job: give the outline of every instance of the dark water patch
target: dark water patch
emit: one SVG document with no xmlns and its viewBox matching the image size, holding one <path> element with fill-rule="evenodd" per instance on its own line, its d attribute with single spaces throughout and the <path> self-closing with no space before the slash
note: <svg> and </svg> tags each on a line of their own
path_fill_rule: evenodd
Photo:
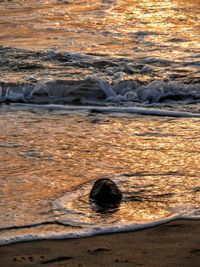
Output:
<svg viewBox="0 0 200 267">
<path fill-rule="evenodd" d="M 140 58 L 142 62 L 146 63 L 147 64 L 153 64 L 159 66 L 169 66 L 173 64 L 174 62 L 171 60 L 159 58 L 153 57 L 143 57 L 141 58 Z"/>
<path fill-rule="evenodd" d="M 191 189 L 195 192 L 200 192 L 200 186 L 196 186 L 192 188 Z"/>
<path fill-rule="evenodd" d="M 177 43 L 187 42 L 187 39 L 179 38 L 172 38 L 167 40 L 168 42 Z"/>
<path fill-rule="evenodd" d="M 181 64 L 184 66 L 192 66 L 199 67 L 200 65 L 200 61 L 187 61 Z"/>
</svg>

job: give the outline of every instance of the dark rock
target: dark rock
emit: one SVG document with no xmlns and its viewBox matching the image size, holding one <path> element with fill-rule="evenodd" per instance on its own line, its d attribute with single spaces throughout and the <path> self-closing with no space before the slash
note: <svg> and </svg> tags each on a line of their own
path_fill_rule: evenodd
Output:
<svg viewBox="0 0 200 267">
<path fill-rule="evenodd" d="M 90 193 L 90 200 L 101 206 L 106 206 L 120 203 L 120 202 L 122 198 L 122 194 L 120 190 L 117 186 L 112 180 L 105 178 L 101 179 L 100 179 L 95 182 L 92 189 Z"/>
</svg>

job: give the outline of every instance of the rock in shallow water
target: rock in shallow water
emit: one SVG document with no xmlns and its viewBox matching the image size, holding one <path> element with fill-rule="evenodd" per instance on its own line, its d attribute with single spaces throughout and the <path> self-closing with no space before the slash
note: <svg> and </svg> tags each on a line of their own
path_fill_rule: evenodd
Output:
<svg viewBox="0 0 200 267">
<path fill-rule="evenodd" d="M 120 190 L 117 186 L 112 180 L 105 178 L 101 179 L 100 179 L 95 182 L 90 193 L 90 200 L 94 201 L 97 204 L 101 206 L 110 205 L 120 203 L 120 202 L 122 198 L 122 194 Z"/>
</svg>

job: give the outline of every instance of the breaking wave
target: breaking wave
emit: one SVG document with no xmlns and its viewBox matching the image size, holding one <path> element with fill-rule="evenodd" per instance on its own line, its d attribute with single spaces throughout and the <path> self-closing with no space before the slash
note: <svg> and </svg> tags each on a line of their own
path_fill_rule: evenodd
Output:
<svg viewBox="0 0 200 267">
<path fill-rule="evenodd" d="M 107 55 L 76 53 L 68 53 L 52 51 L 32 51 L 7 47 L 0 47 L 0 54 L 4 55 L 2 64 L 0 64 L 0 71 L 2 78 L 0 82 L 0 103 L 52 104 L 71 105 L 120 106 L 133 107 L 159 107 L 174 110 L 185 111 L 195 113 L 200 113 L 200 90 L 199 67 L 199 58 L 193 59 L 189 58 L 182 61 L 172 61 L 164 58 L 148 57 L 131 58 L 113 57 Z"/>
<path fill-rule="evenodd" d="M 153 104 L 171 104 L 175 103 L 192 104 L 200 103 L 200 84 L 185 84 L 174 81 L 154 81 L 145 85 L 135 80 L 125 80 L 115 84 L 111 84 L 105 81 L 95 77 L 90 77 L 83 80 L 57 80 L 39 81 L 35 84 L 26 84 L 20 85 L 9 83 L 1 83 L 0 88 L 0 103 L 9 102 L 19 102 L 37 104 L 103 104 L 112 103 L 123 104 L 127 103 L 132 104 L 142 104 L 146 105 Z"/>
</svg>

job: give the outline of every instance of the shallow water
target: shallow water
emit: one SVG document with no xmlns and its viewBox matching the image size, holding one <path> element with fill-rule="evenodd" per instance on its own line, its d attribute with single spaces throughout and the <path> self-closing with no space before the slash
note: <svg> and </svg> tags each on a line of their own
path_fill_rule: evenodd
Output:
<svg viewBox="0 0 200 267">
<path fill-rule="evenodd" d="M 97 232 L 112 230 L 138 227 L 150 223 L 178 215 L 199 218 L 200 185 L 199 180 L 200 171 L 199 164 L 200 141 L 199 136 L 199 119 L 178 119 L 166 117 L 138 116 L 106 115 L 87 112 L 80 114 L 61 111 L 39 110 L 34 108 L 21 110 L 15 107 L 8 107 L 4 106 L 1 110 L 0 154 L 1 170 L 1 243 L 23 240 L 35 238 L 56 237 L 64 235 L 78 236 L 91 234 Z M 88 195 L 94 179 L 110 176 L 116 182 L 124 194 L 124 198 L 120 206 L 115 210 L 105 213 L 100 212 L 95 206 L 89 203 Z"/>
<path fill-rule="evenodd" d="M 78 237 L 108 232 L 139 229 L 175 218 L 200 218 L 200 185 L 199 181 L 200 123 L 200 27 L 200 6 L 198 1 L 179 0 L 155 1 L 146 0 L 106 1 L 31 1 L 10 0 L 12 1 L 0 1 L 0 168 L 1 172 L 0 187 L 1 200 L 0 225 L 0 244 L 28 240 L 48 238 Z M 89 202 L 88 195 L 94 180 L 103 177 L 109 177 L 115 181 L 123 192 L 123 199 L 120 206 L 105 213 Z"/>
</svg>

